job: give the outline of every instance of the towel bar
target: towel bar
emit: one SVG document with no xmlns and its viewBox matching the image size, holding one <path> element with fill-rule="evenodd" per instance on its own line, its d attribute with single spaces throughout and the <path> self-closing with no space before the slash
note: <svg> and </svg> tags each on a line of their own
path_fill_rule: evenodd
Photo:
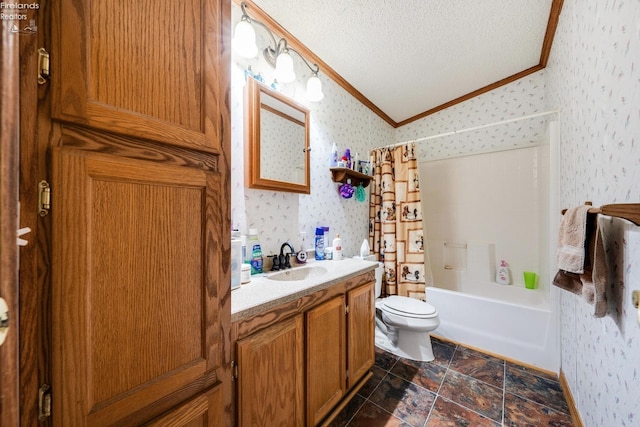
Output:
<svg viewBox="0 0 640 427">
<path fill-rule="evenodd" d="M 640 203 L 631 203 L 629 204 L 613 204 L 603 205 L 598 208 L 596 207 L 589 209 L 588 213 L 595 213 L 609 216 L 622 218 L 631 222 L 640 227 Z M 562 209 L 562 214 L 566 213 L 566 209 Z M 584 204 L 591 205 L 590 201 Z"/>
</svg>

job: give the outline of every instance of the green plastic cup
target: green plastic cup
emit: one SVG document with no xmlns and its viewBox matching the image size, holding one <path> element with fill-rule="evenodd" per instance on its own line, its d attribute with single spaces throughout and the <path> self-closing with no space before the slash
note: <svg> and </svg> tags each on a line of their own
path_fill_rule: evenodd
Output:
<svg viewBox="0 0 640 427">
<path fill-rule="evenodd" d="M 525 287 L 528 289 L 535 289 L 536 285 L 537 278 L 537 274 L 534 272 L 525 271 L 524 273 L 523 271 Z"/>
</svg>

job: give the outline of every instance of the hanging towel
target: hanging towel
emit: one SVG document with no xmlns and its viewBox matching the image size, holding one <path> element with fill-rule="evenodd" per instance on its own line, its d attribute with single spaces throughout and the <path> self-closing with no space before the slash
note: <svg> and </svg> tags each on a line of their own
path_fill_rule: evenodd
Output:
<svg viewBox="0 0 640 427">
<path fill-rule="evenodd" d="M 559 230 L 558 253 L 558 269 L 572 273 L 580 274 L 584 273 L 585 257 L 585 246 L 587 235 L 586 231 L 589 206 L 585 205 L 568 209 L 565 213 L 562 219 Z"/>
<path fill-rule="evenodd" d="M 586 237 L 586 246 L 585 261 L 582 274 L 573 273 L 560 269 L 554 278 L 553 284 L 561 288 L 581 296 L 588 303 L 594 307 L 594 317 L 598 318 L 604 317 L 607 313 L 606 287 L 607 289 L 608 272 L 606 263 L 602 232 L 597 216 L 597 214 L 587 218 Z"/>
<path fill-rule="evenodd" d="M 590 304 L 594 306 L 594 317 L 600 318 L 605 316 L 608 308 L 606 296 L 606 292 L 608 276 L 602 232 L 599 221 L 600 220 L 596 220 L 596 227 L 594 235 L 595 241 L 589 241 L 589 257 L 592 261 L 590 267 L 590 272 L 588 267 L 585 267 L 585 273 L 579 277 L 583 284 L 583 298 Z"/>
</svg>

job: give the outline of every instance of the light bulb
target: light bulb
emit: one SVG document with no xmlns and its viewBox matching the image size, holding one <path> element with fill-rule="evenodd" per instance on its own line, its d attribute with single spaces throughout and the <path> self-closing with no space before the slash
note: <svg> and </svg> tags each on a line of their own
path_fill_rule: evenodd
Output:
<svg viewBox="0 0 640 427">
<path fill-rule="evenodd" d="M 247 20 L 243 19 L 236 25 L 233 40 L 233 48 L 238 55 L 245 58 L 252 58 L 256 57 L 258 50 L 256 43 L 256 36 L 254 28 Z"/>
<path fill-rule="evenodd" d="M 315 73 L 307 82 L 306 93 L 307 99 L 312 102 L 318 102 L 324 98 L 324 94 L 322 91 L 322 85 L 321 81 Z"/>
<path fill-rule="evenodd" d="M 293 68 L 293 61 L 291 57 L 286 50 L 277 56 L 276 65 L 274 75 L 277 80 L 284 83 L 289 83 L 295 80 L 295 74 Z"/>
</svg>

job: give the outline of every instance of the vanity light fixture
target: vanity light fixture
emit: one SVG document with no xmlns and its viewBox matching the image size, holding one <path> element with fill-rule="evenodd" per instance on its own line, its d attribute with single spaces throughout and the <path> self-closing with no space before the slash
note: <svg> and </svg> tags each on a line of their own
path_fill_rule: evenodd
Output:
<svg viewBox="0 0 640 427">
<path fill-rule="evenodd" d="M 284 38 L 280 38 L 277 42 L 274 35 L 267 26 L 263 23 L 251 18 L 247 12 L 247 6 L 245 2 L 241 2 L 242 16 L 234 31 L 233 48 L 238 55 L 245 58 L 254 58 L 258 52 L 258 48 L 256 44 L 256 34 L 252 24 L 256 24 L 264 28 L 270 37 L 271 43 L 267 47 L 263 49 L 263 56 L 267 63 L 275 69 L 274 76 L 278 82 L 285 83 L 293 82 L 296 78 L 293 66 L 292 52 L 296 54 L 306 65 L 311 70 L 312 75 L 307 82 L 306 96 L 309 101 L 316 102 L 322 100 L 324 96 L 320 79 L 318 77 L 319 68 L 317 64 L 311 65 L 299 52 L 288 46 L 287 42 Z"/>
</svg>

